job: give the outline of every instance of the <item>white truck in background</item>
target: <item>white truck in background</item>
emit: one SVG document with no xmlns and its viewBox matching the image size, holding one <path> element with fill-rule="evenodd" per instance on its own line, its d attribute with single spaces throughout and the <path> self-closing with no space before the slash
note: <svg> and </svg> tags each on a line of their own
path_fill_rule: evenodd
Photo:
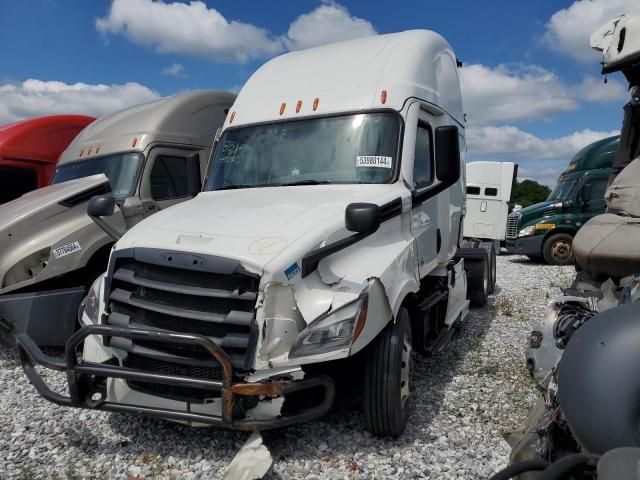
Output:
<svg viewBox="0 0 640 480">
<path fill-rule="evenodd" d="M 518 169 L 518 165 L 511 162 L 500 162 L 478 161 L 466 163 L 466 213 L 464 219 L 464 238 L 472 241 L 493 243 L 497 254 L 500 254 L 500 247 L 504 246 L 508 216 L 515 206 L 514 200 Z"/>
<path fill-rule="evenodd" d="M 353 40 L 289 53 L 272 59 L 257 70 L 242 88 L 223 126 L 204 188 L 194 199 L 155 214 L 127 231 L 111 251 L 108 270 L 91 288 L 81 319 L 83 326 L 67 343 L 64 361 L 46 357 L 27 334 L 17 338 L 24 371 L 43 397 L 64 406 L 151 415 L 186 423 L 249 430 L 279 427 L 321 416 L 332 406 L 335 381 L 324 370 L 333 360 L 362 360 L 362 369 L 353 369 L 354 381 L 362 381 L 364 424 L 373 434 L 397 436 L 403 432 L 409 414 L 413 350 L 429 353 L 446 345 L 454 326 L 466 319 L 470 303 L 483 306 L 490 286 L 487 250 L 461 248 L 464 205 L 465 128 L 456 57 L 447 42 L 433 31 L 416 30 Z M 35 369 L 36 364 L 68 373 L 69 395 L 54 393 Z M 99 224 L 114 211 L 113 197 L 101 195 L 91 200 L 87 211 Z"/>
</svg>

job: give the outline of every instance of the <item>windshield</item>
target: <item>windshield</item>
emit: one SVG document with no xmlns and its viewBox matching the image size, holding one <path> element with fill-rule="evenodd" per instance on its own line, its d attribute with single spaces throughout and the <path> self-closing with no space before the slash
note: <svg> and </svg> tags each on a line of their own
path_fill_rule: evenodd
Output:
<svg viewBox="0 0 640 480">
<path fill-rule="evenodd" d="M 571 179 L 560 179 L 547 199 L 547 201 L 558 200 L 567 200 L 572 198 L 577 184 L 579 180 L 576 177 Z"/>
<path fill-rule="evenodd" d="M 392 180 L 397 153 L 400 130 L 400 119 L 395 113 L 368 113 L 291 121 L 235 128 L 224 131 L 215 152 L 207 190 L 332 183 L 387 183 Z"/>
<path fill-rule="evenodd" d="M 136 181 L 143 158 L 141 153 L 124 153 L 86 159 L 64 164 L 57 167 L 55 174 L 52 180 L 52 184 L 55 184 L 75 179 L 102 173 L 106 175 L 110 182 L 114 197 L 119 198 L 126 198 L 134 193 Z"/>
</svg>

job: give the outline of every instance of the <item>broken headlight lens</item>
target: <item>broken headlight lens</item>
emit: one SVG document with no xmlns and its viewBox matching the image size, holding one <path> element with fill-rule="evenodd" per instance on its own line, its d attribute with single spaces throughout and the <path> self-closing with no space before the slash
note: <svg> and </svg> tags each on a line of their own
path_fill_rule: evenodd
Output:
<svg viewBox="0 0 640 480">
<path fill-rule="evenodd" d="M 530 236 L 534 234 L 535 232 L 535 226 L 533 225 L 531 225 L 520 230 L 518 236 L 519 237 Z"/>
<path fill-rule="evenodd" d="M 101 274 L 94 282 L 89 290 L 89 292 L 83 303 L 84 309 L 84 314 L 86 314 L 90 322 L 94 324 L 98 323 L 99 310 L 100 302 L 100 288 L 103 277 Z"/>
<path fill-rule="evenodd" d="M 341 349 L 349 346 L 360 334 L 366 321 L 367 305 L 368 298 L 366 294 L 352 302 L 317 319 L 307 326 L 298 336 L 289 354 L 289 358 L 319 354 Z"/>
</svg>

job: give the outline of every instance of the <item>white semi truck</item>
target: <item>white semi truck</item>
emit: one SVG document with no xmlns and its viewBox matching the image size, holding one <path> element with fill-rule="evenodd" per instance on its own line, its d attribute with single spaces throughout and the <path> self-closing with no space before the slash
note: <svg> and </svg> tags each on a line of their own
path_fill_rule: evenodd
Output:
<svg viewBox="0 0 640 480">
<path fill-rule="evenodd" d="M 466 191 L 467 197 L 464 221 L 464 237 L 471 240 L 493 243 L 497 254 L 500 252 L 500 247 L 504 245 L 507 225 L 507 218 L 513 209 L 518 166 L 512 162 L 477 161 L 466 164 Z"/>
<path fill-rule="evenodd" d="M 465 190 L 464 179 L 465 129 L 456 58 L 449 44 L 435 32 L 416 30 L 337 43 L 279 56 L 260 67 L 243 86 L 222 128 L 203 191 L 192 200 L 160 212 L 132 227 L 113 247 L 107 272 L 92 285 L 82 316 L 83 327 L 67 342 L 64 361 L 47 358 L 26 334 L 17 338 L 24 371 L 43 397 L 64 406 L 151 415 L 185 423 L 251 430 L 282 426 L 323 415 L 333 402 L 334 381 L 322 371 L 332 361 L 356 357 L 363 361 L 363 406 L 365 427 L 376 435 L 401 435 L 407 421 L 411 399 L 412 351 L 429 352 L 446 344 L 454 326 L 464 320 L 471 302 L 482 306 L 490 286 L 485 249 L 461 249 Z M 69 396 L 53 392 L 35 370 L 36 364 L 69 373 Z M 87 211 L 100 225 L 114 211 L 113 197 L 99 196 L 91 200 Z"/>
</svg>

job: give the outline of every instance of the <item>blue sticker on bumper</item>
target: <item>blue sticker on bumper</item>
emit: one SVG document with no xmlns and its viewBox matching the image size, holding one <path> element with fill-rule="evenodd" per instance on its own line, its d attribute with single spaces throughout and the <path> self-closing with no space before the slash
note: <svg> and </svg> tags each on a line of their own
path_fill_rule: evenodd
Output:
<svg viewBox="0 0 640 480">
<path fill-rule="evenodd" d="M 284 272 L 284 273 L 288 280 L 290 280 L 301 271 L 297 262 L 288 267 Z"/>
</svg>

